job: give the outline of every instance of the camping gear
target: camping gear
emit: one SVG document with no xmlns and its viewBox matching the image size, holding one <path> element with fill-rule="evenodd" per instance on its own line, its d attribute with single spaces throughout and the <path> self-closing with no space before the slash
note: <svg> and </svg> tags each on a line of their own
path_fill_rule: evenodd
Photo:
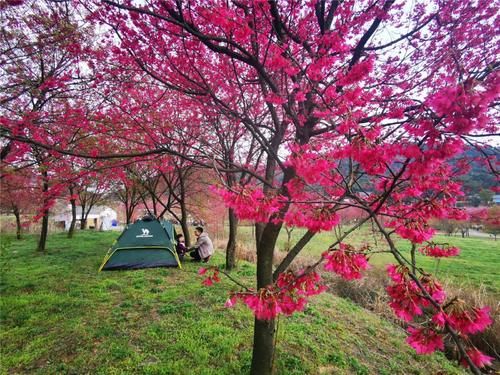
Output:
<svg viewBox="0 0 500 375">
<path fill-rule="evenodd" d="M 140 220 L 127 226 L 109 250 L 99 270 L 135 269 L 157 267 L 177 267 L 182 268 L 176 252 L 175 230 L 170 222 L 147 218 L 146 220 Z"/>
</svg>

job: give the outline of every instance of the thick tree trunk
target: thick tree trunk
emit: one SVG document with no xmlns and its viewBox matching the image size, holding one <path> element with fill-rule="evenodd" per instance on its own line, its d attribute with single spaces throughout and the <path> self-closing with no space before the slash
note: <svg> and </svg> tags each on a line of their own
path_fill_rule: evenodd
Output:
<svg viewBox="0 0 500 375">
<path fill-rule="evenodd" d="M 235 268 L 236 264 L 236 244 L 238 224 L 238 219 L 233 209 L 231 207 L 228 211 L 229 221 L 229 235 L 228 242 L 226 248 L 226 270 L 230 271 Z"/>
<path fill-rule="evenodd" d="M 275 320 L 266 321 L 262 321 L 255 318 L 254 323 L 254 335 L 253 350 L 251 372 L 252 375 L 271 375 L 273 372 L 272 366 L 273 366 L 274 345 L 275 325 Z"/>
<path fill-rule="evenodd" d="M 45 252 L 46 248 L 46 243 L 48 235 L 49 211 L 47 208 L 44 208 L 42 221 L 41 232 L 38 244 L 37 251 L 41 252 Z M 46 195 L 49 189 L 48 177 L 48 173 L 45 171 L 42 172 L 43 181 L 42 190 L 44 197 L 43 203 L 44 207 L 48 207 L 49 201 Z"/>
<path fill-rule="evenodd" d="M 72 238 L 74 234 L 76 223 L 76 201 L 75 199 L 71 199 L 70 201 L 71 207 L 72 217 L 70 226 L 68 232 L 68 238 Z"/>
<path fill-rule="evenodd" d="M 19 241 L 21 238 L 21 229 L 22 231 L 20 216 L 20 212 L 17 206 L 14 206 L 13 208 L 13 212 L 16 219 L 16 237 Z"/>
<path fill-rule="evenodd" d="M 272 371 L 274 352 L 275 320 L 265 321 L 255 319 L 254 332 L 253 352 L 251 370 L 251 375 L 271 375 Z M 273 262 L 274 248 L 281 228 L 281 224 L 277 225 L 269 223 L 263 228 L 259 241 L 257 243 L 257 288 L 259 289 L 267 286 L 273 283 Z"/>
<path fill-rule="evenodd" d="M 255 242 L 257 245 L 260 241 L 262 234 L 264 226 L 264 224 L 260 223 L 255 223 L 254 227 L 255 231 Z"/>
</svg>

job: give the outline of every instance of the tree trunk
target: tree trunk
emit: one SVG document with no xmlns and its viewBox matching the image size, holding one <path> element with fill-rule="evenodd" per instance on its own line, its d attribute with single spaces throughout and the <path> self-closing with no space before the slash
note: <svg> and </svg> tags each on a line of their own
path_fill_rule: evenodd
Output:
<svg viewBox="0 0 500 375">
<path fill-rule="evenodd" d="M 37 250 L 41 252 L 45 252 L 46 250 L 46 243 L 48 235 L 49 210 L 44 210 L 42 221 L 42 225 L 40 238 L 39 241 Z"/>
<path fill-rule="evenodd" d="M 84 230 L 86 226 L 85 209 L 86 204 L 81 204 L 81 210 L 82 210 L 81 214 L 80 223 L 80 229 L 83 230 Z"/>
<path fill-rule="evenodd" d="M 17 206 L 14 206 L 13 208 L 13 212 L 16 219 L 16 237 L 19 241 L 21 238 L 21 229 L 22 231 L 20 216 L 20 212 Z"/>
<path fill-rule="evenodd" d="M 68 233 L 68 238 L 72 238 L 73 237 L 76 224 L 76 200 L 74 199 L 70 199 L 71 209 L 72 214 L 72 218 Z M 70 193 L 72 194 L 72 189 L 70 189 Z"/>
<path fill-rule="evenodd" d="M 186 247 L 188 248 L 191 246 L 191 242 L 189 230 L 189 226 L 187 222 L 187 210 L 184 202 L 180 202 L 181 214 L 180 222 L 184 237 Z"/>
<path fill-rule="evenodd" d="M 255 223 L 254 227 L 255 231 L 254 233 L 255 235 L 255 242 L 257 245 L 260 241 L 262 234 L 264 226 L 264 224 L 260 223 Z"/>
<path fill-rule="evenodd" d="M 130 224 L 133 212 L 133 210 L 129 209 L 126 208 L 126 223 L 127 225 Z"/>
<path fill-rule="evenodd" d="M 42 252 L 46 252 L 46 243 L 48 235 L 49 212 L 48 207 L 49 200 L 46 195 L 49 189 L 48 178 L 48 173 L 45 171 L 43 171 L 42 174 L 43 181 L 42 190 L 44 196 L 43 203 L 44 206 L 43 213 L 41 232 L 38 244 L 37 251 Z"/>
<path fill-rule="evenodd" d="M 262 321 L 255 318 L 254 323 L 254 338 L 252 359 L 251 372 L 252 375 L 271 375 L 273 372 L 272 366 L 273 366 L 274 345 L 275 325 L 275 320 L 266 321 Z"/>
<path fill-rule="evenodd" d="M 153 213 L 155 218 L 158 218 L 157 208 L 157 204 L 156 199 L 154 194 L 151 194 L 152 203 L 153 207 Z"/>
<path fill-rule="evenodd" d="M 226 248 L 226 270 L 230 271 L 235 268 L 236 264 L 236 244 L 238 224 L 238 219 L 235 214 L 234 210 L 231 207 L 228 211 L 229 221 L 229 235 L 228 242 Z"/>
<path fill-rule="evenodd" d="M 254 333 L 253 352 L 251 370 L 251 375 L 271 375 L 272 371 L 274 352 L 275 320 L 265 321 L 255 319 L 254 328 Z M 273 263 L 274 248 L 281 228 L 281 224 L 266 223 L 268 224 L 263 228 L 260 239 L 257 243 L 257 289 L 265 287 L 273 283 Z"/>
<path fill-rule="evenodd" d="M 128 201 L 128 197 L 127 200 L 123 201 L 124 205 L 125 205 L 126 223 L 127 225 L 130 224 L 134 209 L 131 201 L 129 205 Z"/>
</svg>

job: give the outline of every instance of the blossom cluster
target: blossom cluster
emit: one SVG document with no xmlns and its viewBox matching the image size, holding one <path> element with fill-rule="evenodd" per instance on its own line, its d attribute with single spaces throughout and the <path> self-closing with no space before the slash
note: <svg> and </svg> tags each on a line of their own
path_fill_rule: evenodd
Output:
<svg viewBox="0 0 500 375">
<path fill-rule="evenodd" d="M 490 308 L 487 306 L 480 308 L 475 307 L 468 309 L 465 307 L 463 303 L 458 303 L 451 307 L 449 314 L 442 313 L 441 319 L 445 320 L 453 328 L 465 336 L 478 333 L 484 331 L 492 322 L 490 315 Z"/>
<path fill-rule="evenodd" d="M 488 105 L 493 97 L 498 93 L 498 87 L 492 87 L 483 91 L 475 90 L 469 85 L 459 85 L 452 87 L 445 87 L 427 99 L 427 104 L 435 111 L 437 115 L 445 117 L 445 123 L 450 130 L 458 134 L 465 134 L 482 127 L 486 126 L 488 119 L 487 113 Z"/>
<path fill-rule="evenodd" d="M 389 223 L 388 226 L 395 226 L 395 232 L 400 236 L 405 239 L 407 239 L 414 243 L 421 243 L 430 240 L 436 231 L 421 220 L 406 220 L 403 224 L 399 223 Z"/>
<path fill-rule="evenodd" d="M 423 309 L 430 306 L 431 302 L 427 297 L 423 295 L 421 290 L 416 282 L 409 277 L 407 268 L 393 265 L 388 265 L 387 271 L 393 283 L 386 288 L 391 300 L 389 304 L 396 315 L 401 319 L 407 322 L 412 321 L 415 317 L 423 314 Z M 427 276 L 423 276 L 419 281 L 422 286 L 429 295 L 438 303 L 443 303 L 446 298 L 446 295 L 441 285 L 433 279 Z"/>
<path fill-rule="evenodd" d="M 205 276 L 205 278 L 202 283 L 205 286 L 211 286 L 215 283 L 216 283 L 220 282 L 219 271 L 218 269 L 214 267 L 208 268 L 203 268 L 203 267 L 198 270 L 198 275 Z"/>
<path fill-rule="evenodd" d="M 492 323 L 489 306 L 480 308 L 467 306 L 464 301 L 455 300 L 443 306 L 446 298 L 446 294 L 439 283 L 426 274 L 417 280 L 411 278 L 409 269 L 403 266 L 389 265 L 386 270 L 393 283 L 386 288 L 391 300 L 389 304 L 398 317 L 407 322 L 412 322 L 418 316 L 422 316 L 426 312 L 433 314 L 432 318 L 423 326 L 417 328 L 413 327 L 408 328 L 409 336 L 406 342 L 415 349 L 418 354 L 429 354 L 438 349 L 443 351 L 444 347 L 443 336 L 446 328 L 451 328 L 463 338 L 467 338 L 470 335 L 484 331 Z M 475 366 L 482 367 L 491 363 L 492 358 L 482 353 L 472 346 L 465 351 Z M 461 363 L 467 365 L 466 360 Z"/>
<path fill-rule="evenodd" d="M 471 360 L 477 367 L 482 368 L 488 365 L 491 365 L 494 358 L 490 356 L 486 355 L 474 347 L 473 347 L 466 350 L 467 355 L 468 355 Z M 465 359 L 462 359 L 461 363 L 462 365 L 463 366 L 467 368 L 469 366 Z"/>
<path fill-rule="evenodd" d="M 229 191 L 224 189 L 214 189 L 221 197 L 227 206 L 234 209 L 235 212 L 240 219 L 244 219 L 253 220 L 257 222 L 267 222 L 271 215 L 278 212 L 281 206 L 281 204 L 276 197 L 272 198 L 265 195 L 261 188 L 240 187 L 238 192 Z"/>
<path fill-rule="evenodd" d="M 408 331 L 410 334 L 406 341 L 406 342 L 416 350 L 417 354 L 429 354 L 433 353 L 436 349 L 444 350 L 444 344 L 442 335 L 441 335 L 434 330 L 429 328 L 419 328 L 409 327 Z"/>
<path fill-rule="evenodd" d="M 350 280 L 358 279 L 362 278 L 362 271 L 367 270 L 369 267 L 367 256 L 364 252 L 366 249 L 357 250 L 351 245 L 341 243 L 338 249 L 330 250 L 322 254 L 322 256 L 326 261 L 324 266 L 325 270 L 334 272 L 336 273 L 345 279 Z"/>
<path fill-rule="evenodd" d="M 326 286 L 321 283 L 321 278 L 319 274 L 311 271 L 307 272 L 301 271 L 296 274 L 290 271 L 280 275 L 275 283 L 257 291 L 251 291 L 233 293 L 224 306 L 229 307 L 234 306 L 238 300 L 242 302 L 253 311 L 256 318 L 262 320 L 270 320 L 276 318 L 279 314 L 290 315 L 305 308 L 309 297 L 319 294 L 326 290 Z"/>
<path fill-rule="evenodd" d="M 316 208 L 310 204 L 306 205 L 296 204 L 287 213 L 284 218 L 284 222 L 291 227 L 303 227 L 313 232 L 327 231 L 331 230 L 334 226 L 338 225 L 340 221 L 340 217 L 327 206 Z"/>
<path fill-rule="evenodd" d="M 432 257 L 440 258 L 441 257 L 449 257 L 458 256 L 460 252 L 460 249 L 454 246 L 444 245 L 438 245 L 434 243 L 430 243 L 418 249 L 423 254 Z"/>
</svg>

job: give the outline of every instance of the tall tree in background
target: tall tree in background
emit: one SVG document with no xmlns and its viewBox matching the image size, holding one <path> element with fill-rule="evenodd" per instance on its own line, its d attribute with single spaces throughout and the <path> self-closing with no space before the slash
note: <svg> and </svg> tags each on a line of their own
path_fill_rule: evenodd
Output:
<svg viewBox="0 0 500 375">
<path fill-rule="evenodd" d="M 93 208 L 104 201 L 105 194 L 109 192 L 109 182 L 102 176 L 94 176 L 90 177 L 88 176 L 79 181 L 77 185 L 77 189 L 76 193 L 78 197 L 78 202 L 81 208 L 80 217 L 80 230 L 87 229 L 87 223 L 88 217 L 92 209 Z"/>
<path fill-rule="evenodd" d="M 223 169 L 219 172 L 222 180 L 227 189 L 240 188 L 251 182 L 252 176 L 247 173 L 243 170 L 239 173 L 234 172 L 235 165 L 244 165 L 249 169 L 252 165 L 255 169 L 259 164 L 264 150 L 259 145 L 257 139 L 251 137 L 248 139 L 245 127 L 238 123 L 233 123 L 230 119 L 226 119 L 220 116 L 213 116 L 208 120 L 213 129 L 216 141 L 214 147 L 210 148 L 211 152 L 219 155 Z M 228 223 L 229 227 L 228 240 L 226 247 L 226 270 L 231 271 L 236 265 L 236 250 L 237 240 L 238 218 L 233 207 L 228 207 Z"/>
<path fill-rule="evenodd" d="M 141 191 L 142 187 L 139 181 L 136 180 L 133 173 L 130 172 L 128 168 L 127 168 L 124 173 L 119 173 L 117 178 L 114 182 L 114 186 L 115 194 L 118 200 L 123 203 L 125 210 L 125 219 L 127 225 L 131 223 L 134 212 L 136 207 L 140 204 L 141 200 Z"/>
<path fill-rule="evenodd" d="M 87 81 L 80 71 L 81 55 L 86 35 L 86 29 L 76 18 L 76 14 L 70 11 L 68 4 L 27 1 L 4 6 L 1 13 L 2 30 L 0 34 L 2 49 L 0 69 L 0 122 L 2 126 L 2 135 L 8 137 L 2 152 L 2 161 L 19 169 L 24 165 L 36 165 L 40 178 L 41 193 L 44 201 L 41 211 L 42 228 L 38 246 L 38 251 L 44 251 L 48 232 L 48 216 L 56 191 L 60 192 L 59 183 L 51 181 L 55 174 L 52 166 L 61 156 L 36 145 L 36 141 L 50 140 L 65 148 L 78 137 L 79 130 L 70 125 L 75 117 L 80 117 L 81 113 L 71 100 L 78 98 L 80 83 Z M 14 138 L 29 139 L 35 141 L 30 145 L 30 149 L 13 147 Z"/>
<path fill-rule="evenodd" d="M 0 184 L 0 206 L 3 211 L 13 213 L 16 223 L 16 238 L 21 240 L 22 236 L 23 216 L 31 215 L 39 209 L 39 203 L 37 197 L 40 195 L 36 193 L 37 187 L 33 185 L 35 182 L 32 176 L 32 171 L 26 169 L 15 171 L 4 169 Z"/>
<path fill-rule="evenodd" d="M 485 217 L 484 224 L 484 231 L 494 236 L 495 242 L 497 239 L 498 234 L 500 234 L 500 206 L 493 206 L 488 209 L 486 219 Z"/>
</svg>

